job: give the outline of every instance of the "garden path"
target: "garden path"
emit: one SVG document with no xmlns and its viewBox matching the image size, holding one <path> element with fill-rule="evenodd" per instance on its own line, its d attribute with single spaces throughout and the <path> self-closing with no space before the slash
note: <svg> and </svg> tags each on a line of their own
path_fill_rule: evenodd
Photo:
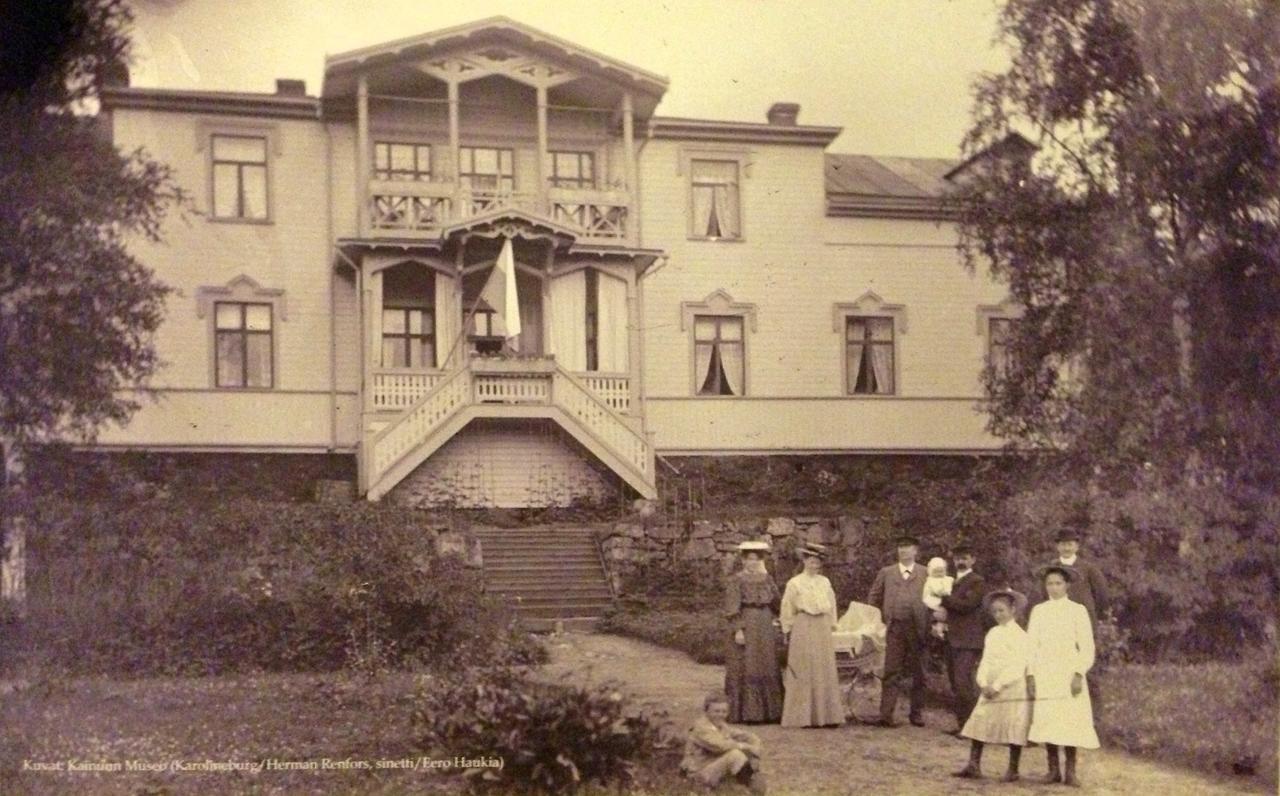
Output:
<svg viewBox="0 0 1280 796">
<path fill-rule="evenodd" d="M 854 725 L 836 729 L 785 729 L 778 726 L 753 727 L 767 745 L 766 768 L 772 794 L 851 794 L 990 793 L 1019 796 L 1077 793 L 1096 795 L 1150 793 L 1207 796 L 1258 793 L 1245 783 L 1209 777 L 1106 749 L 1081 753 L 1081 775 L 1086 787 L 1078 791 L 1025 782 L 1014 785 L 1000 784 L 993 775 L 1003 774 L 1007 753 L 993 748 L 983 766 L 989 778 L 978 782 L 958 780 L 948 775 L 962 766 L 967 758 L 967 742 L 951 738 L 941 732 L 954 726 L 949 713 L 929 710 L 925 729 L 906 726 L 890 730 Z M 665 711 L 676 724 L 684 728 L 699 714 L 704 694 L 723 685 L 723 667 L 695 663 L 684 654 L 636 640 L 600 634 L 571 633 L 550 637 L 551 661 L 545 668 L 546 674 L 579 683 L 616 681 L 646 708 Z M 1044 755 L 1036 748 L 1024 754 L 1023 777 L 1040 778 L 1045 772 Z"/>
</svg>

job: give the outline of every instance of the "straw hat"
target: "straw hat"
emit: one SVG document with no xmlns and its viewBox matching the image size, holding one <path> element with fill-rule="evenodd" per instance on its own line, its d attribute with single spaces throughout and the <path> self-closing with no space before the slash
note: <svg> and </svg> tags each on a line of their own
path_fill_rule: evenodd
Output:
<svg viewBox="0 0 1280 796">
<path fill-rule="evenodd" d="M 765 541 L 756 541 L 748 540 L 740 543 L 737 547 L 737 551 L 741 553 L 756 552 L 761 554 L 765 554 L 771 551 L 769 543 Z"/>
<path fill-rule="evenodd" d="M 815 542 L 805 542 L 797 548 L 796 552 L 798 556 L 802 558 L 809 557 L 817 557 L 824 560 L 828 554 L 826 546 Z"/>
<path fill-rule="evenodd" d="M 1013 608 L 1016 615 L 1022 614 L 1027 606 L 1028 598 L 1022 593 L 1006 587 L 992 591 L 983 596 L 982 602 L 983 610 L 989 612 L 992 602 L 998 597 L 1007 597 L 1013 600 Z"/>
</svg>

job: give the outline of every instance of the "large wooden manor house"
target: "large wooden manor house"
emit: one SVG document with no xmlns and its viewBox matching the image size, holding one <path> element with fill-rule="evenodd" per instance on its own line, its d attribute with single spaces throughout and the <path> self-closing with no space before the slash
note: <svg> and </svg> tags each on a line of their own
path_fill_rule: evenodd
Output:
<svg viewBox="0 0 1280 796">
<path fill-rule="evenodd" d="M 102 95 L 102 118 L 121 149 L 143 148 L 170 165 L 195 199 L 196 215 L 166 223 L 164 244 L 140 244 L 140 256 L 176 289 L 156 345 L 166 366 L 151 385 L 157 395 L 126 426 L 105 430 L 97 444 L 113 449 L 350 455 L 356 457 L 360 495 L 419 503 L 506 507 L 556 504 L 623 494 L 653 497 L 660 461 L 688 455 L 877 454 L 963 454 L 996 450 L 980 406 L 980 373 L 1015 312 L 1000 284 L 960 267 L 955 223 L 942 200 L 958 163 L 940 159 L 860 156 L 827 152 L 841 128 L 800 124 L 797 104 L 775 102 L 756 123 L 661 116 L 665 78 L 502 17 L 328 56 L 318 97 L 299 80 L 279 80 L 273 95 L 111 86 Z"/>
</svg>

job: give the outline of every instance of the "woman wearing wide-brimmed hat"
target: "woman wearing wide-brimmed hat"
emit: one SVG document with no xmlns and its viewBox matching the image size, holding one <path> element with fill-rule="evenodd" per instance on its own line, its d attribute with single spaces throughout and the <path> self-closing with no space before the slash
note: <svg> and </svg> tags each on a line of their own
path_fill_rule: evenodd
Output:
<svg viewBox="0 0 1280 796">
<path fill-rule="evenodd" d="M 984 744 L 1009 745 L 1009 765 L 1003 781 L 1011 782 L 1019 780 L 1019 766 L 1022 747 L 1026 745 L 1031 718 L 1031 704 L 1027 695 L 1027 674 L 1031 653 L 1031 641 L 1016 619 L 1025 606 L 1028 599 L 1020 593 L 1009 589 L 1002 589 L 985 594 L 982 607 L 996 623 L 985 635 L 983 652 L 976 674 L 976 684 L 980 690 L 979 699 L 960 732 L 961 736 L 972 740 L 968 765 L 954 775 L 963 778 L 979 778 Z"/>
<path fill-rule="evenodd" d="M 728 697 L 730 709 L 728 720 L 733 723 L 777 723 L 781 717 L 783 704 L 782 676 L 778 660 L 778 632 L 774 624 L 780 601 L 780 591 L 765 565 L 765 557 L 770 551 L 769 543 L 761 541 L 745 541 L 738 546 L 743 568 L 730 577 L 726 585 L 725 614 L 729 624 L 726 658 L 725 691 Z"/>
<path fill-rule="evenodd" d="M 1049 772 L 1046 781 L 1079 786 L 1076 768 L 1078 748 L 1096 749 L 1100 744 L 1094 726 L 1093 708 L 1085 677 L 1095 662 L 1095 645 L 1089 613 L 1085 606 L 1068 598 L 1069 588 L 1075 574 L 1068 565 L 1054 564 L 1040 570 L 1040 580 L 1048 599 L 1032 608 L 1028 628 L 1032 649 L 1028 681 L 1028 693 L 1034 701 L 1029 740 L 1044 744 L 1048 757 Z M 1063 750 L 1063 767 L 1059 763 L 1059 747 Z"/>
<path fill-rule="evenodd" d="M 781 723 L 783 727 L 808 727 L 837 726 L 844 722 L 844 707 L 839 687 L 832 634 L 836 627 L 838 618 L 835 594 L 830 582 L 821 572 L 822 562 L 826 555 L 826 547 L 815 543 L 804 543 L 797 552 L 804 562 L 804 569 L 788 581 L 782 600 L 781 613 L 782 630 L 789 638 L 787 664 L 784 674 L 785 697 Z"/>
</svg>

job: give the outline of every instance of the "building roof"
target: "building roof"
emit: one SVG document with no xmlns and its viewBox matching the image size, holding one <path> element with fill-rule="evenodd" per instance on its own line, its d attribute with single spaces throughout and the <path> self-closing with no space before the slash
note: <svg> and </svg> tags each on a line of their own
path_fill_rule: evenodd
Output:
<svg viewBox="0 0 1280 796">
<path fill-rule="evenodd" d="M 846 216 L 883 216 L 907 218 L 940 218 L 951 215 L 944 201 L 951 185 L 946 176 L 958 166 L 955 159 L 896 157 L 827 153 L 825 165 L 825 185 L 829 215 Z"/>
<path fill-rule="evenodd" d="M 434 53 L 453 49 L 459 46 L 492 41 L 501 41 L 525 47 L 599 73 L 652 97 L 654 102 L 664 94 L 670 84 L 666 77 L 626 63 L 504 16 L 495 16 L 468 23 L 328 56 L 325 61 L 326 87 L 322 93 L 327 96 L 331 93 L 329 77 L 396 61 L 420 59 Z"/>
<path fill-rule="evenodd" d="M 638 132 L 657 138 L 727 142 L 775 143 L 827 146 L 842 132 L 842 127 L 731 121 L 654 116 Z"/>
</svg>

